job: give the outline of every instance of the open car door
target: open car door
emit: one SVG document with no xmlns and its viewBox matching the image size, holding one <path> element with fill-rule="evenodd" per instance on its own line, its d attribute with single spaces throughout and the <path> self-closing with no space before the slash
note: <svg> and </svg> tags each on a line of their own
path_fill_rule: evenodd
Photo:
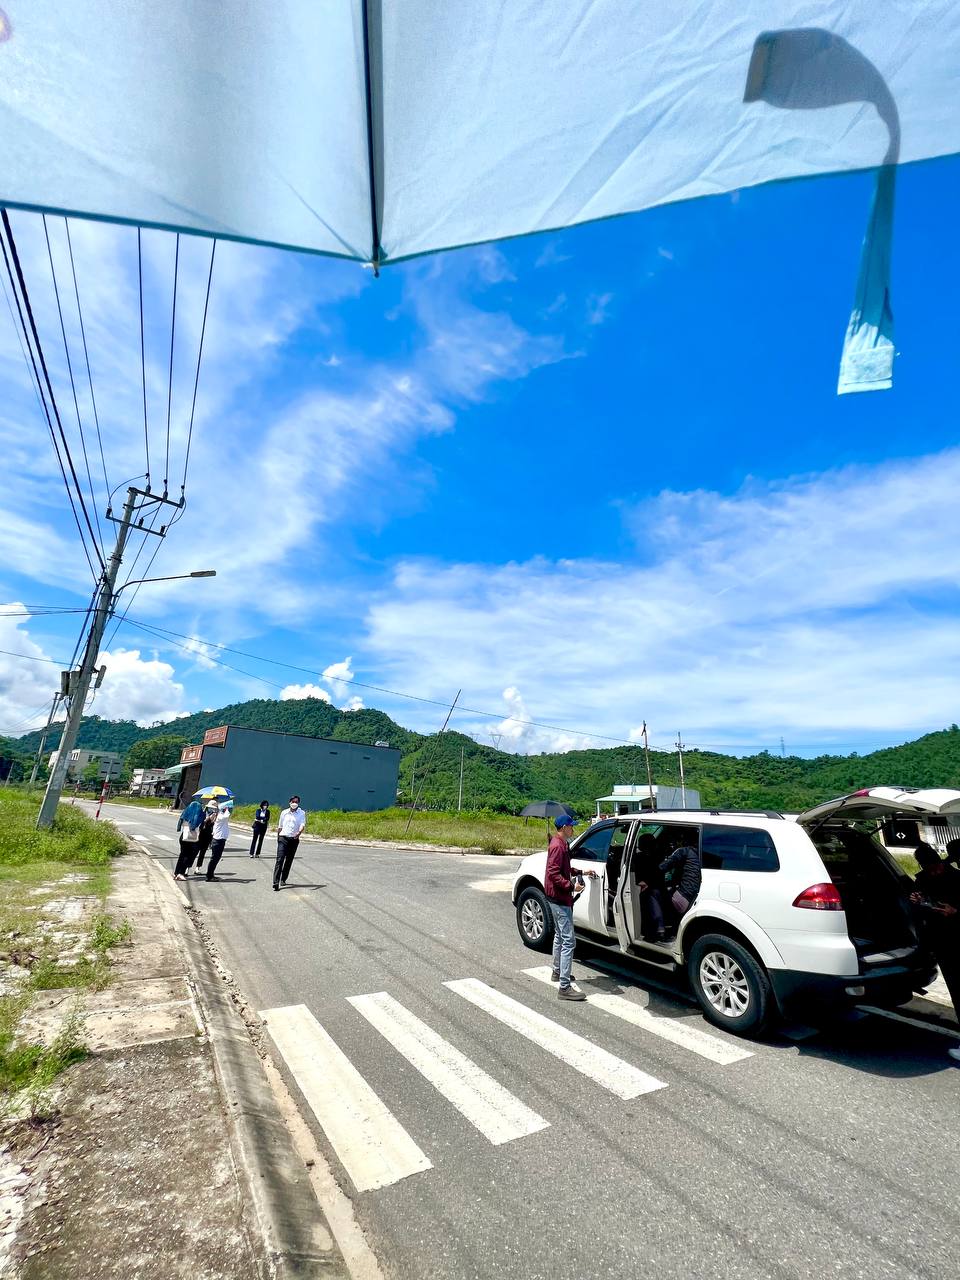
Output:
<svg viewBox="0 0 960 1280">
<path fill-rule="evenodd" d="M 819 826 L 828 821 L 885 821 L 898 817 L 925 819 L 938 819 L 944 823 L 960 826 L 960 790 L 941 788 L 922 789 L 918 788 L 876 787 L 864 789 L 825 802 L 799 814 L 796 822 L 807 828 Z"/>
<path fill-rule="evenodd" d="M 635 841 L 635 830 L 630 839 L 623 853 L 617 886 L 613 896 L 613 921 L 620 949 L 625 953 L 631 953 L 633 949 L 632 925 L 634 920 L 633 903 L 633 894 L 637 892 L 632 864 L 633 852 Z"/>
</svg>

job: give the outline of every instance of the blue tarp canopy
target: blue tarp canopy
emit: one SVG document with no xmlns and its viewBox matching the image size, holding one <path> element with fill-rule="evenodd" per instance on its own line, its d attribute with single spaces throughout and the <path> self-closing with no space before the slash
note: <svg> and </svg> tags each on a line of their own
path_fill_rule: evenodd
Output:
<svg viewBox="0 0 960 1280">
<path fill-rule="evenodd" d="M 960 151 L 960 7 L 955 0 L 467 0 L 234 0 L 0 0 L 0 203 L 298 248 L 376 263 L 556 228 L 777 180 L 919 160 Z M 884 285 L 892 211 L 892 184 L 888 199 L 880 190 L 869 229 L 865 267 Z M 862 278 L 860 292 L 881 328 L 883 307 Z"/>
</svg>

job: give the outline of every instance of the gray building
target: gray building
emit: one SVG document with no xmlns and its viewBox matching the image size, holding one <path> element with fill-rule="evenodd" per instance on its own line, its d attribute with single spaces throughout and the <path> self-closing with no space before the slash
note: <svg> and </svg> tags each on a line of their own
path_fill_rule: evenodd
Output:
<svg viewBox="0 0 960 1280">
<path fill-rule="evenodd" d="M 683 788 L 658 784 L 622 784 L 614 786 L 612 793 L 596 799 L 596 818 L 605 813 L 614 816 L 648 811 L 678 809 L 700 809 L 700 791 L 687 787 Z"/>
<path fill-rule="evenodd" d="M 274 805 L 285 804 L 291 794 L 299 794 L 306 811 L 333 809 L 369 811 L 387 808 L 396 803 L 400 750 L 386 746 L 370 746 L 342 741 L 233 726 L 223 726 L 207 731 L 201 744 L 184 748 L 179 765 L 167 772 L 176 784 L 181 804 L 202 787 L 221 785 L 232 789 L 238 804 L 255 804 L 265 797 Z"/>
</svg>

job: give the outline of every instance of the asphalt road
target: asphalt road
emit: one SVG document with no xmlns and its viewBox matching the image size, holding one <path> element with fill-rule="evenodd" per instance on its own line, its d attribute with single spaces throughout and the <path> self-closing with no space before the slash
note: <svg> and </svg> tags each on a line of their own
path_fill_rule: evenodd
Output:
<svg viewBox="0 0 960 1280">
<path fill-rule="evenodd" d="M 574 966 L 586 991 L 615 997 L 613 1003 L 561 1004 L 551 986 L 525 972 L 549 960 L 521 946 L 507 887 L 518 860 L 302 843 L 287 889 L 271 892 L 273 840 L 258 863 L 247 857 L 248 833 L 237 827 L 213 883 L 192 879 L 180 887 L 204 911 L 220 953 L 254 1007 L 267 1012 L 279 1063 L 387 1273 L 402 1280 L 485 1278 L 683 1278 L 954 1280 L 960 1271 L 960 1073 L 944 1052 L 951 1043 L 941 1032 L 867 1015 L 819 1033 L 744 1043 L 708 1026 L 688 999 L 651 982 L 641 971 L 611 973 L 581 954 Z M 175 814 L 110 805 L 106 813 L 171 868 L 176 855 Z"/>
</svg>

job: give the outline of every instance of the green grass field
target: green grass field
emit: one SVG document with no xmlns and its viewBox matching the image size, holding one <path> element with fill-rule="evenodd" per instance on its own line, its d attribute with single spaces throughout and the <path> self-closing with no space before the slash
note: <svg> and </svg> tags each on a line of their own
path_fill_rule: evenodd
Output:
<svg viewBox="0 0 960 1280">
<path fill-rule="evenodd" d="M 520 818 L 481 812 L 416 812 L 410 822 L 410 810 L 394 808 L 370 813 L 334 811 L 308 812 L 306 833 L 328 839 L 375 840 L 436 844 L 441 846 L 474 848 L 491 853 L 503 853 L 510 849 L 536 850 L 546 846 L 546 825 L 542 820 L 532 819 L 526 823 Z M 237 806 L 233 814 L 238 822 L 251 822 L 256 806 Z M 280 810 L 271 809 L 271 831 L 275 824 Z"/>
<path fill-rule="evenodd" d="M 35 823 L 42 796 L 35 791 L 21 790 L 15 787 L 2 787 L 0 791 L 0 867 L 20 867 L 28 864 L 46 862 L 82 864 L 86 868 L 106 865 L 111 858 L 123 852 L 126 846 L 123 838 L 114 826 L 104 822 L 95 822 L 78 808 L 66 803 L 61 804 L 52 827 L 45 831 L 36 831 Z"/>
</svg>

